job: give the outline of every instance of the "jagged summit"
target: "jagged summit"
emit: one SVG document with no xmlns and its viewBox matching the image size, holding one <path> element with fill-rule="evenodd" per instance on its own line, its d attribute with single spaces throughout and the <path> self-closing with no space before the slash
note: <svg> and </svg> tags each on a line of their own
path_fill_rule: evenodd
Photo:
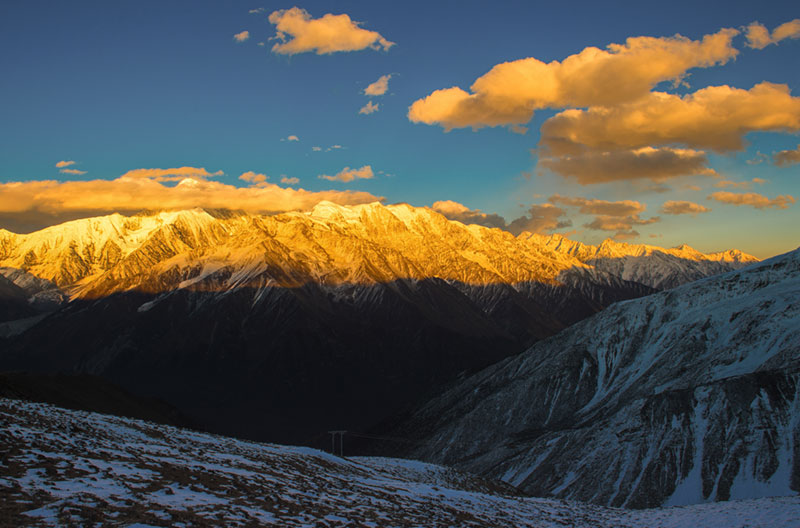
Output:
<svg viewBox="0 0 800 528">
<path fill-rule="evenodd" d="M 403 204 L 385 205 L 378 202 L 347 207 L 323 200 L 307 213 L 287 213 L 267 216 L 199 209 L 155 212 L 126 216 L 117 213 L 100 217 L 75 220 L 27 234 L 0 233 L 0 266 L 21 269 L 72 290 L 73 295 L 105 293 L 118 290 L 112 283 L 121 281 L 125 290 L 136 286 L 152 289 L 152 276 L 168 273 L 180 279 L 158 287 L 172 287 L 198 276 L 207 267 L 240 269 L 245 266 L 258 276 L 278 267 L 284 272 L 269 278 L 281 282 L 281 276 L 312 281 L 325 277 L 328 282 L 371 282 L 410 278 L 438 278 L 481 284 L 497 282 L 513 284 L 532 280 L 553 282 L 566 270 L 591 266 L 627 280 L 635 280 L 654 287 L 664 287 L 664 269 L 653 270 L 636 259 L 658 255 L 670 259 L 668 273 L 670 286 L 757 260 L 736 250 L 706 255 L 686 246 L 670 249 L 605 240 L 599 247 L 574 242 L 559 235 L 523 234 L 515 238 L 506 231 L 452 221 L 431 210 Z M 104 283 L 99 293 L 93 285 L 98 281 Z"/>
</svg>

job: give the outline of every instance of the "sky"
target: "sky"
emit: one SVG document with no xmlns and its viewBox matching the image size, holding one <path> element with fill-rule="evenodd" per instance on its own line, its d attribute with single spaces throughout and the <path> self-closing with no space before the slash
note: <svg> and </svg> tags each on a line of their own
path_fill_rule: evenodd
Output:
<svg viewBox="0 0 800 528">
<path fill-rule="evenodd" d="M 800 243 L 800 9 L 785 1 L 751 2 L 410 2 L 105 1 L 6 1 L 0 4 L 0 228 L 21 233 L 82 216 L 165 208 L 222 207 L 262 213 L 309 209 L 322 199 L 350 205 L 378 200 L 431 207 L 453 219 L 521 232 L 557 233 L 594 245 L 607 238 L 670 247 L 685 243 L 705 252 L 736 248 L 763 258 L 795 249 Z"/>
</svg>

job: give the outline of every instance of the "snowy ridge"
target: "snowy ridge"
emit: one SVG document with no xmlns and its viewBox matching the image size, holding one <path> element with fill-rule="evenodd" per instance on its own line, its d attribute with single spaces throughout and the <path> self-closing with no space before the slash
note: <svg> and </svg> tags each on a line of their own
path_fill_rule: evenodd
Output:
<svg viewBox="0 0 800 528">
<path fill-rule="evenodd" d="M 425 438 L 433 446 L 416 451 L 416 455 L 438 463 L 445 463 L 508 481 L 533 494 L 583 500 L 607 505 L 638 507 L 793 494 L 800 490 L 800 453 L 796 439 L 800 437 L 800 249 L 735 272 L 709 278 L 640 299 L 621 302 L 532 347 L 527 352 L 484 370 L 423 407 L 405 428 L 426 431 Z"/>
<path fill-rule="evenodd" d="M 227 288 L 268 282 L 291 287 L 311 281 L 323 284 L 365 284 L 395 280 L 435 278 L 479 285 L 499 283 L 514 284 L 534 281 L 558 284 L 560 274 L 568 270 L 593 268 L 599 273 L 660 288 L 728 270 L 757 260 L 734 250 L 708 256 L 686 247 L 670 249 L 605 241 L 600 247 L 588 246 L 555 235 L 548 237 L 526 233 L 516 238 L 505 231 L 451 221 L 431 210 L 402 204 L 385 206 L 379 203 L 350 206 L 322 202 L 307 213 L 289 213 L 269 216 L 209 212 L 201 209 L 143 214 L 128 217 L 118 214 L 72 221 L 25 235 L 0 232 L 0 266 L 19 269 L 66 289 L 73 298 L 101 296 L 132 289 L 157 293 L 183 287 Z M 210 268 L 236 278 L 213 282 Z"/>
<path fill-rule="evenodd" d="M 698 526 L 728 528 L 798 526 L 796 513 L 800 503 L 797 497 L 637 511 L 610 509 L 580 503 L 519 497 L 507 487 L 449 469 L 413 461 L 378 458 L 342 459 L 314 449 L 253 443 L 134 420 L 62 409 L 47 405 L 0 399 L 2 466 L 0 516 L 13 525 L 50 526 L 96 524 L 122 526 L 358 526 L 382 528 L 421 526 L 493 527 L 574 527 L 685 528 Z"/>
</svg>

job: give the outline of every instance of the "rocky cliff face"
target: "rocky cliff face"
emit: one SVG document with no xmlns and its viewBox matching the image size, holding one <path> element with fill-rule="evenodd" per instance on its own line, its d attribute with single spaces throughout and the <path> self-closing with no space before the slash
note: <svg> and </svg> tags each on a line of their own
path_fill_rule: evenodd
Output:
<svg viewBox="0 0 800 528">
<path fill-rule="evenodd" d="M 395 435 L 414 435 L 427 444 L 414 455 L 502 479 L 532 494 L 636 508 L 775 495 L 790 495 L 800 491 L 800 249 L 736 272 L 712 277 L 640 299 L 618 303 L 513 357 L 472 376 L 422 408 Z"/>
<path fill-rule="evenodd" d="M 0 367 L 98 374 L 140 395 L 161 397 L 214 430 L 268 440 L 306 442 L 330 428 L 363 430 L 433 394 L 458 375 L 472 372 L 514 354 L 617 301 L 653 293 L 653 288 L 604 271 L 569 254 L 499 230 L 450 221 L 428 209 L 379 204 L 345 207 L 323 202 L 309 212 L 262 216 L 225 211 L 193 210 L 83 219 L 22 236 L 0 231 L 0 261 L 5 275 L 21 285 L 35 286 L 30 295 L 64 292 L 72 301 L 43 319 L 6 329 Z"/>
</svg>

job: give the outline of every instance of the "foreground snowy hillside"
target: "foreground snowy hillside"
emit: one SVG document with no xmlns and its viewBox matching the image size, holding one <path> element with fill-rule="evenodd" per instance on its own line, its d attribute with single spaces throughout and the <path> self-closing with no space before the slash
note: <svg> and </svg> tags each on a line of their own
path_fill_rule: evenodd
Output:
<svg viewBox="0 0 800 528">
<path fill-rule="evenodd" d="M 471 376 L 425 406 L 395 435 L 415 435 L 427 445 L 414 451 L 413 457 L 454 466 L 508 482 L 535 496 L 550 496 L 632 508 L 796 494 L 800 489 L 800 249 L 752 266 L 639 299 L 619 303 L 514 357 Z"/>
<path fill-rule="evenodd" d="M 799 527 L 800 498 L 795 497 L 732 502 L 689 507 L 633 511 L 596 507 L 579 503 L 515 496 L 510 488 L 441 467 L 410 461 L 376 458 L 344 459 L 311 449 L 252 443 L 133 420 L 64 409 L 15 400 L 0 399 L 0 498 L 0 523 L 4 526 L 106 525 L 121 526 L 356 526 L 388 528 L 393 526 L 580 527 Z"/>
</svg>

